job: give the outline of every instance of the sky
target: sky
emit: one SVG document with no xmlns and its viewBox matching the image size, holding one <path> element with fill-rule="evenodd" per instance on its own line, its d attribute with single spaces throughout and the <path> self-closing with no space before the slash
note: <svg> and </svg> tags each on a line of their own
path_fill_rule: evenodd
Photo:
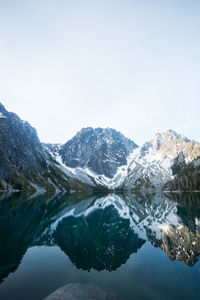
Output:
<svg viewBox="0 0 200 300">
<path fill-rule="evenodd" d="M 200 0 L 92 0 L 17 0 L 0 0 L 0 100 L 9 111 L 13 111 L 37 129 L 39 137 L 42 142 L 63 143 L 74 136 L 82 127 L 110 127 L 122 132 L 126 136 L 140 145 L 147 141 L 152 139 L 156 132 L 163 132 L 170 128 L 192 139 L 200 141 L 200 128 L 199 124 L 200 104 Z"/>
</svg>

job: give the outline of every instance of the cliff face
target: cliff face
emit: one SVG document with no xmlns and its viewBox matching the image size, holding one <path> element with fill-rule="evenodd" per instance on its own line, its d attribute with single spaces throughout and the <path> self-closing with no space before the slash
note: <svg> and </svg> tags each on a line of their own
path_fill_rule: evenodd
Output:
<svg viewBox="0 0 200 300">
<path fill-rule="evenodd" d="M 187 160 L 191 160 L 195 159 L 200 156 L 200 145 L 198 142 L 192 141 L 182 135 L 178 134 L 172 130 L 171 129 L 161 134 L 159 133 L 155 135 L 154 139 L 151 141 L 151 145 L 153 150 L 153 153 L 159 155 L 163 158 L 175 158 L 179 156 L 181 152 Z"/>
<path fill-rule="evenodd" d="M 200 155 L 200 145 L 198 142 L 192 141 L 185 137 L 171 130 L 169 130 L 161 134 L 159 132 L 151 141 L 146 143 L 132 156 L 132 160 L 130 163 L 127 174 L 124 180 L 124 187 L 131 189 L 140 189 L 144 188 L 147 189 L 151 188 L 155 189 L 180 190 L 186 191 L 199 189 L 200 183 L 198 162 Z"/>
<path fill-rule="evenodd" d="M 67 166 L 73 168 L 79 167 L 82 168 L 88 168 L 95 173 L 99 175 L 104 175 L 109 178 L 113 177 L 117 171 L 118 167 L 122 166 L 127 164 L 127 157 L 134 149 L 138 147 L 135 143 L 125 137 L 119 132 L 113 129 L 109 128 L 104 129 L 100 128 L 84 128 L 79 132 L 69 141 L 60 148 L 60 153 L 63 163 Z"/>
<path fill-rule="evenodd" d="M 17 184 L 17 177 L 21 175 L 27 178 L 27 179 L 31 179 L 33 173 L 43 175 L 43 172 L 47 165 L 43 148 L 40 142 L 35 129 L 27 122 L 22 121 L 16 114 L 6 111 L 2 104 L 0 104 L 0 169 L 1 185 L 5 186 L 7 184 L 12 186 L 16 184 L 16 188 L 20 186 L 19 181 Z"/>
<path fill-rule="evenodd" d="M 56 162 L 40 141 L 36 131 L 29 123 L 22 120 L 15 114 L 7 111 L 4 106 L 0 103 L 0 189 L 5 190 L 6 189 L 24 190 L 33 192 L 39 190 L 44 192 L 47 191 L 55 192 L 56 189 L 67 191 L 71 189 L 80 189 L 85 188 L 83 184 L 77 180 L 73 180 L 61 171 Z"/>
</svg>

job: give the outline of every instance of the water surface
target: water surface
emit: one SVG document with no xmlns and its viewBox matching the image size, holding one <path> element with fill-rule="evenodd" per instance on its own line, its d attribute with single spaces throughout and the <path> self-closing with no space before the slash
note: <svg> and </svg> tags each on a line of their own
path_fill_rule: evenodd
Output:
<svg viewBox="0 0 200 300">
<path fill-rule="evenodd" d="M 197 194 L 153 195 L 139 196 L 134 194 L 126 195 L 109 194 L 105 195 L 96 195 L 86 198 L 82 195 L 59 195 L 49 198 L 42 196 L 32 198 L 18 194 L 6 195 L 1 195 L 0 202 L 0 299 L 8 300 L 21 299 L 42 299 L 59 287 L 73 282 L 92 283 L 107 291 L 118 295 L 120 299 L 200 299 L 200 264 L 198 260 L 200 253 L 200 198 Z"/>
</svg>

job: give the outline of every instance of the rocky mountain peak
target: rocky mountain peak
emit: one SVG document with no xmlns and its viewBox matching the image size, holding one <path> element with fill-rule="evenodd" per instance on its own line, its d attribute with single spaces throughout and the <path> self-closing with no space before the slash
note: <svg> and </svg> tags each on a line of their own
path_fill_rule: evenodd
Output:
<svg viewBox="0 0 200 300">
<path fill-rule="evenodd" d="M 95 128 L 89 127 L 85 127 L 87 128 L 82 128 L 77 134 L 75 137 L 80 136 L 84 136 L 95 135 L 100 138 L 103 139 L 109 138 L 111 142 L 114 138 L 124 137 L 123 136 L 123 135 L 119 132 L 114 129 L 107 127 L 108 128 L 103 128 L 99 127 Z"/>
<path fill-rule="evenodd" d="M 30 139 L 31 142 L 33 140 L 39 144 L 41 142 L 40 141 L 38 137 L 36 129 L 30 125 L 27 121 L 22 120 L 18 115 L 12 112 L 8 112 L 4 106 L 0 102 L 0 121 L 1 119 L 0 125 L 0 129 L 2 134 L 4 134 L 7 130 L 8 132 L 8 136 L 14 132 L 20 132 L 25 134 L 28 136 L 26 137 Z"/>
<path fill-rule="evenodd" d="M 80 131 L 60 149 L 60 152 L 63 163 L 72 168 L 80 167 L 83 168 L 88 168 L 92 171 L 99 175 L 104 175 L 109 178 L 112 178 L 115 174 L 118 167 L 127 163 L 127 157 L 133 150 L 133 149 L 138 147 L 135 143 L 124 136 L 119 132 L 113 129 L 109 128 L 97 128 L 87 127 L 89 128 L 84 128 Z"/>
<path fill-rule="evenodd" d="M 185 142 L 189 142 L 190 140 L 186 137 L 180 134 L 179 134 L 173 130 L 172 129 L 168 129 L 168 130 L 162 133 L 161 136 L 163 139 L 174 140 L 178 139 L 180 140 L 184 140 Z"/>
<path fill-rule="evenodd" d="M 22 120 L 14 113 L 7 111 L 4 106 L 0 103 L 0 190 L 11 187 L 19 189 L 32 186 L 29 183 L 35 184 L 49 188 L 49 183 L 52 188 L 58 187 L 70 189 L 72 184 L 76 191 L 80 187 L 84 189 L 83 185 L 92 186 L 101 186 L 113 189 L 118 187 L 128 189 L 162 189 L 164 186 L 173 190 L 174 187 L 180 189 L 180 182 L 186 190 L 193 189 L 198 190 L 199 180 L 200 143 L 192 141 L 170 129 L 163 133 L 157 133 L 151 141 L 146 143 L 141 149 L 132 141 L 116 130 L 111 128 L 97 128 L 87 127 L 80 130 L 73 138 L 63 145 L 57 144 L 42 144 L 39 139 L 36 130 L 27 122 Z M 177 175 L 180 179 L 177 186 Z"/>
<path fill-rule="evenodd" d="M 153 151 L 154 154 L 158 154 L 163 158 L 169 157 L 170 158 L 174 158 L 178 156 L 181 152 L 186 154 L 186 156 L 190 155 L 190 151 L 186 151 L 186 150 L 191 142 L 189 139 L 182 135 L 177 133 L 170 129 L 161 134 L 157 133 L 151 143 Z"/>
<path fill-rule="evenodd" d="M 175 132 L 174 130 L 170 129 L 168 129 L 168 130 L 162 133 L 156 133 L 154 138 L 153 141 L 160 140 L 162 143 L 171 141 L 182 140 L 186 142 L 189 142 L 190 140 L 184 136 Z"/>
</svg>

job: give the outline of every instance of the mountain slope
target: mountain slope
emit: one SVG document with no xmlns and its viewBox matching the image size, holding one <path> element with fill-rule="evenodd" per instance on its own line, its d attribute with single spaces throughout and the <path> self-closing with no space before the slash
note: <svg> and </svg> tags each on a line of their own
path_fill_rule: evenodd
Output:
<svg viewBox="0 0 200 300">
<path fill-rule="evenodd" d="M 200 144 L 194 141 L 191 141 L 183 136 L 178 134 L 172 130 L 168 130 L 162 134 L 156 134 L 153 140 L 144 144 L 144 146 L 133 153 L 132 160 L 128 168 L 128 172 L 123 184 L 125 188 L 137 189 L 146 188 L 162 189 L 165 183 L 172 181 L 175 177 L 176 179 L 178 172 L 174 170 L 180 168 L 179 172 L 184 166 L 188 166 L 188 164 L 199 157 L 200 157 Z"/>
<path fill-rule="evenodd" d="M 61 171 L 57 163 L 43 146 L 38 137 L 35 129 L 27 122 L 23 121 L 15 114 L 7 111 L 4 106 L 0 103 L 0 189 L 5 190 L 9 189 L 24 190 L 32 192 L 37 191 L 47 191 L 55 192 L 56 189 L 61 190 L 70 191 L 70 189 L 84 189 L 88 187 L 83 183 L 71 178 L 67 177 L 66 174 Z"/>
<path fill-rule="evenodd" d="M 43 149 L 41 145 L 35 129 L 27 122 L 22 121 L 16 114 L 7 111 L 1 103 L 0 105 L 0 170 L 1 186 L 9 185 L 15 188 L 20 188 L 20 182 L 17 177 L 21 175 L 23 177 L 28 179 L 32 178 L 32 174 L 33 170 L 36 174 L 41 174 L 44 169 L 47 165 Z"/>
<path fill-rule="evenodd" d="M 140 148 L 132 141 L 113 129 L 109 128 L 84 128 L 73 137 L 73 138 L 63 145 L 57 144 L 47 144 L 41 143 L 34 128 L 27 122 L 21 120 L 16 114 L 8 112 L 1 103 L 0 105 L 0 190 L 14 189 L 32 191 L 48 191 L 52 192 L 59 191 L 68 191 L 66 192 L 81 190 L 88 191 L 104 189 L 147 190 L 167 190 L 172 191 L 177 190 L 188 191 L 200 189 L 200 171 L 199 167 L 200 153 L 200 144 L 170 130 L 161 134 L 157 133 L 151 141 L 146 143 Z"/>
<path fill-rule="evenodd" d="M 110 189 L 143 190 L 151 189 L 162 190 L 163 188 L 172 190 L 170 182 L 176 179 L 183 168 L 191 168 L 192 162 L 200 157 L 200 144 L 185 137 L 171 130 L 169 130 L 161 134 L 157 133 L 151 141 L 146 143 L 140 148 L 135 144 L 124 137 L 120 134 L 111 129 L 98 129 L 87 128 L 82 130 L 71 140 L 64 145 L 54 147 L 53 155 L 65 171 L 68 176 L 76 178 L 91 185 L 103 186 Z M 196 185 L 199 185 L 199 174 L 196 178 Z M 195 165 L 192 171 L 199 169 Z"/>
</svg>

